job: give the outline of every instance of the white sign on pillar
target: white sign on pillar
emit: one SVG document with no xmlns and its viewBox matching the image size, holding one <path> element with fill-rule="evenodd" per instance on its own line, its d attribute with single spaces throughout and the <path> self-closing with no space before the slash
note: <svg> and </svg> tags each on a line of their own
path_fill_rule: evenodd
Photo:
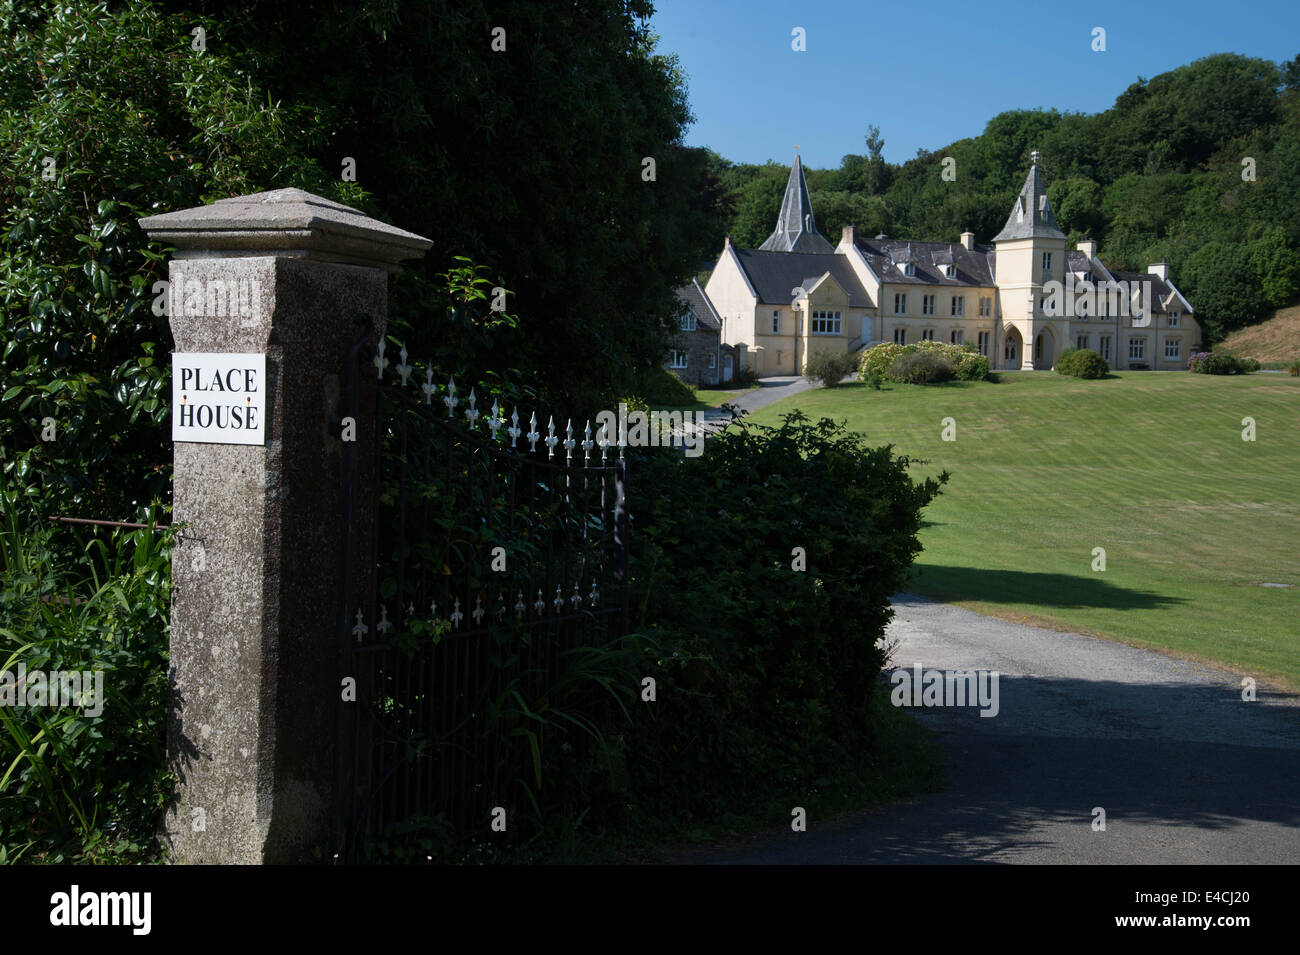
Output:
<svg viewBox="0 0 1300 955">
<path fill-rule="evenodd" d="M 173 399 L 172 404 L 173 441 L 228 444 L 264 445 L 266 385 L 265 374 L 265 354 L 209 353 L 174 353 L 172 368 Z"/>
</svg>

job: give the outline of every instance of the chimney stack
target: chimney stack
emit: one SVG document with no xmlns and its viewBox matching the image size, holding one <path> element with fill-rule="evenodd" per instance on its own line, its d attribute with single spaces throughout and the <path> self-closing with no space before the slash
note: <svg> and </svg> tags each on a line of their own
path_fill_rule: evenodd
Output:
<svg viewBox="0 0 1300 955">
<path fill-rule="evenodd" d="M 1091 260 L 1095 258 L 1097 253 L 1097 245 L 1096 240 L 1089 238 L 1081 238 L 1076 245 L 1077 250 L 1085 255 Z"/>
<path fill-rule="evenodd" d="M 961 233 L 961 243 L 966 250 L 974 250 L 975 240 L 975 234 L 968 230 Z"/>
<path fill-rule="evenodd" d="M 1152 274 L 1157 276 L 1163 281 L 1168 281 L 1168 268 L 1166 263 L 1162 259 L 1161 263 L 1149 265 L 1147 270 L 1148 274 Z"/>
<path fill-rule="evenodd" d="M 846 247 L 851 247 L 855 242 L 855 228 L 852 224 L 843 226 L 842 233 L 841 246 Z"/>
</svg>

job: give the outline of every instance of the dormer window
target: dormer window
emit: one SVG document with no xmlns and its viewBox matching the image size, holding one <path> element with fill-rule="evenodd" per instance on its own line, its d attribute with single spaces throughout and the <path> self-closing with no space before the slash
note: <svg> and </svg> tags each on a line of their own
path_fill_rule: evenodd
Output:
<svg viewBox="0 0 1300 955">
<path fill-rule="evenodd" d="M 903 263 L 902 269 L 904 276 L 915 277 L 915 264 L 911 261 Z"/>
<path fill-rule="evenodd" d="M 955 265 L 948 263 L 941 265 L 942 275 L 947 278 L 955 278 Z"/>
</svg>

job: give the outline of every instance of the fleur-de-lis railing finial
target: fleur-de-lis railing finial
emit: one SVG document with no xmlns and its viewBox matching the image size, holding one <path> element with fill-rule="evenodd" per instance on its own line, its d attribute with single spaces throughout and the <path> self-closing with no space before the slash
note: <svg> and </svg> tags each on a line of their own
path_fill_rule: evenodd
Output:
<svg viewBox="0 0 1300 955">
<path fill-rule="evenodd" d="M 381 605 L 381 616 L 380 620 L 376 625 L 376 632 L 383 634 L 392 629 L 392 625 L 387 616 L 386 605 Z"/>
<path fill-rule="evenodd" d="M 404 344 L 400 352 L 401 362 L 395 368 L 401 378 L 401 384 L 404 388 L 408 383 L 408 379 L 413 369 L 407 362 L 408 353 Z"/>
<path fill-rule="evenodd" d="M 561 594 L 561 585 L 557 584 L 556 587 L 556 595 L 552 603 L 553 603 L 557 614 L 562 612 L 564 603 L 564 599 Z"/>
<path fill-rule="evenodd" d="M 581 443 L 584 453 L 584 466 L 589 466 L 590 453 L 594 443 L 591 437 L 591 429 L 590 420 L 588 420 L 584 429 L 584 439 Z"/>
<path fill-rule="evenodd" d="M 522 432 L 519 426 L 517 408 L 513 408 L 511 418 L 512 426 L 507 429 L 507 433 L 510 437 L 510 446 L 513 451 L 516 447 L 518 438 Z"/>
<path fill-rule="evenodd" d="M 548 460 L 553 458 L 555 446 L 559 442 L 559 438 L 554 434 L 554 419 L 552 415 L 548 423 L 548 435 L 544 442 L 547 446 L 548 450 Z"/>
<path fill-rule="evenodd" d="M 471 429 L 475 427 L 477 419 L 480 417 L 481 413 L 476 407 L 476 397 L 475 390 L 472 386 L 465 415 L 470 424 Z"/>
<path fill-rule="evenodd" d="M 474 619 L 476 626 L 480 625 L 482 617 L 484 616 L 486 611 L 481 606 L 481 598 L 476 597 L 475 608 L 471 614 Z"/>
<path fill-rule="evenodd" d="M 566 466 L 571 465 L 573 450 L 577 443 L 573 436 L 572 423 L 570 418 L 566 425 L 566 437 L 563 444 L 566 450 Z"/>
<path fill-rule="evenodd" d="M 358 609 L 356 613 L 356 625 L 350 631 L 355 635 L 357 642 L 360 643 L 363 637 L 368 631 L 368 627 L 363 622 L 362 610 Z"/>
<path fill-rule="evenodd" d="M 378 371 L 377 379 L 382 381 L 385 368 L 389 365 L 389 360 L 385 357 L 386 341 L 382 336 L 377 345 L 377 354 L 373 361 Z"/>
<path fill-rule="evenodd" d="M 533 412 L 530 419 L 530 431 L 526 436 L 530 443 L 530 452 L 535 452 L 535 446 L 537 441 L 541 436 L 537 429 L 536 414 Z"/>
<path fill-rule="evenodd" d="M 518 593 L 518 597 L 514 609 L 516 613 L 521 615 L 525 613 L 527 608 L 523 598 L 522 589 Z"/>
<path fill-rule="evenodd" d="M 487 420 L 487 424 L 489 428 L 494 442 L 496 441 L 498 430 L 504 425 L 504 420 L 501 416 L 498 401 L 494 399 L 490 414 Z"/>
<path fill-rule="evenodd" d="M 610 443 L 609 438 L 607 425 L 601 425 L 598 429 L 596 443 L 600 449 L 602 466 L 605 466 L 607 450 Z"/>
<path fill-rule="evenodd" d="M 499 604 L 495 614 L 499 622 L 503 620 L 507 610 L 504 600 L 504 593 L 499 596 Z"/>
<path fill-rule="evenodd" d="M 589 598 L 589 605 L 594 607 L 598 605 L 599 599 L 599 592 L 596 581 L 594 579 L 588 596 Z"/>
<path fill-rule="evenodd" d="M 543 614 L 545 607 L 545 603 L 540 587 L 537 592 L 537 598 L 533 605 L 539 615 Z"/>
<path fill-rule="evenodd" d="M 449 619 L 452 623 L 454 629 L 458 629 L 465 615 L 459 610 L 459 598 L 456 598 L 454 604 L 453 612 L 450 614 Z"/>
<path fill-rule="evenodd" d="M 455 407 L 461 403 L 456 396 L 456 387 L 454 381 L 454 377 L 449 376 L 448 391 L 448 395 L 442 399 L 444 404 L 448 410 L 447 418 L 452 418 Z"/>
<path fill-rule="evenodd" d="M 431 405 L 432 398 L 437 389 L 433 382 L 433 370 L 431 365 L 426 370 L 426 383 L 420 387 L 426 398 L 426 405 Z"/>
<path fill-rule="evenodd" d="M 575 581 L 573 589 L 573 593 L 570 599 L 570 602 L 574 608 L 581 606 L 582 601 L 579 591 L 579 584 Z"/>
</svg>

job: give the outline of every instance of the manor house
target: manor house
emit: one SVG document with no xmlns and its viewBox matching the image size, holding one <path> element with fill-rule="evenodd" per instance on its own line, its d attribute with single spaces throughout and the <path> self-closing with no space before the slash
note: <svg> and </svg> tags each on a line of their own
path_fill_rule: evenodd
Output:
<svg viewBox="0 0 1300 955">
<path fill-rule="evenodd" d="M 1071 250 L 1050 205 L 1036 155 L 1004 228 L 986 245 L 967 230 L 958 244 L 859 236 L 847 225 L 836 247 L 818 232 L 801 160 L 796 154 L 774 232 L 756 249 L 737 248 L 728 238 L 704 290 L 711 312 L 721 324 L 721 344 L 734 348 L 740 367 L 753 367 L 760 376 L 801 374 L 810 356 L 825 350 L 850 351 L 879 342 L 911 343 L 926 340 L 974 344 L 995 369 L 1050 369 L 1063 349 L 1070 346 L 1097 350 L 1114 369 L 1182 369 L 1202 338 L 1192 307 L 1173 284 L 1164 263 L 1149 266 L 1145 274 L 1109 270 L 1096 256 L 1096 241 L 1083 238 Z"/>
</svg>

